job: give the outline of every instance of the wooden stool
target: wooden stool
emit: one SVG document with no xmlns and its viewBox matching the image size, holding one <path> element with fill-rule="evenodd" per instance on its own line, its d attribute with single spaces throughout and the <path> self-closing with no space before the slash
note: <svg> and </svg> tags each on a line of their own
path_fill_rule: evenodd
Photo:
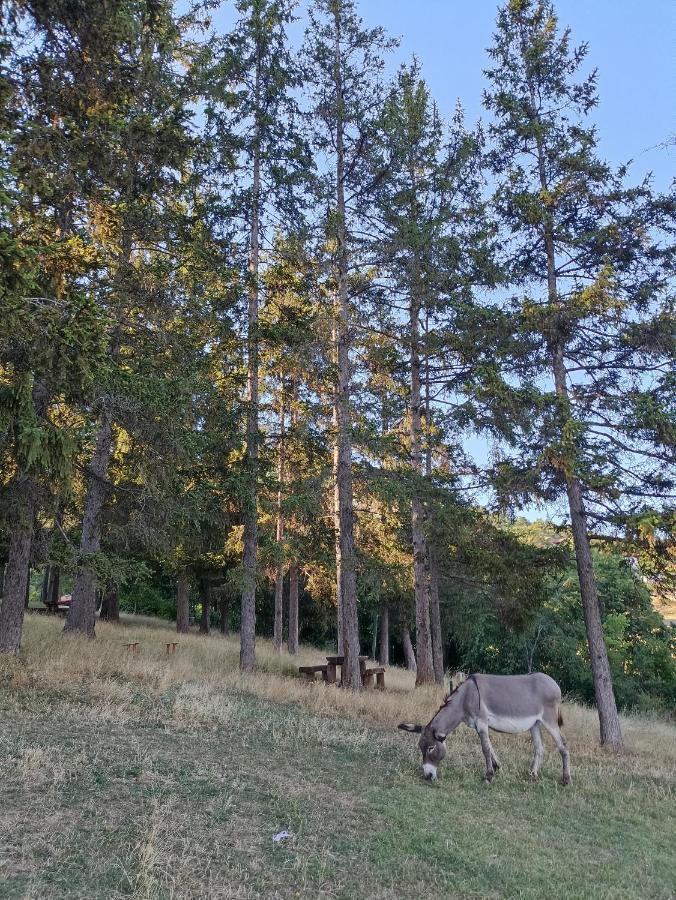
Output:
<svg viewBox="0 0 676 900">
<path fill-rule="evenodd" d="M 126 646 L 127 652 L 132 653 L 130 654 L 136 655 L 138 651 L 139 643 L 137 642 L 127 643 Z"/>
<path fill-rule="evenodd" d="M 367 689 L 373 687 L 373 680 L 375 675 L 377 682 L 377 688 L 381 690 L 385 689 L 385 667 L 376 667 L 369 669 L 364 669 L 362 677 L 363 687 Z"/>
<path fill-rule="evenodd" d="M 166 645 L 166 650 L 167 654 L 174 654 L 178 645 L 178 642 L 167 642 Z"/>
</svg>

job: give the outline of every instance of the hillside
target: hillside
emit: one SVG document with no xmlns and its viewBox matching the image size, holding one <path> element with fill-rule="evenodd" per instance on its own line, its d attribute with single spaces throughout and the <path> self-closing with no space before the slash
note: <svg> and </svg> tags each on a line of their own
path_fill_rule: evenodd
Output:
<svg viewBox="0 0 676 900">
<path fill-rule="evenodd" d="M 559 758 L 549 740 L 540 782 L 528 782 L 529 741 L 521 737 L 496 737 L 504 769 L 490 787 L 481 780 L 482 760 L 476 736 L 463 727 L 449 741 L 449 757 L 437 784 L 422 782 L 415 739 L 396 731 L 400 719 L 427 720 L 441 700 L 437 689 L 413 690 L 408 672 L 388 670 L 388 692 L 353 695 L 335 688 L 303 685 L 293 674 L 298 661 L 317 659 L 320 653 L 304 647 L 299 660 L 274 656 L 268 643 L 259 641 L 260 672 L 247 678 L 237 672 L 238 643 L 221 637 L 183 637 L 176 657 L 166 656 L 164 643 L 173 633 L 158 622 L 113 627 L 100 623 L 96 642 L 62 638 L 58 621 L 29 615 L 21 658 L 0 661 L 0 896 L 53 898 L 454 897 L 637 897 L 669 897 L 676 880 L 673 839 L 675 828 L 676 727 L 655 720 L 625 716 L 622 721 L 628 752 L 616 757 L 597 749 L 595 712 L 565 703 L 565 731 L 572 749 L 573 788 L 559 786 Z M 127 655 L 124 641 L 139 640 L 140 656 Z M 272 837 L 285 828 L 294 836 L 275 845 Z"/>
</svg>

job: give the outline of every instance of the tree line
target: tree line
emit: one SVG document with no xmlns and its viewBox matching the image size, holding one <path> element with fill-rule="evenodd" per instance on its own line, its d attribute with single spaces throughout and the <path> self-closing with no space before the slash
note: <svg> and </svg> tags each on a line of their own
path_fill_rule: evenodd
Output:
<svg viewBox="0 0 676 900">
<path fill-rule="evenodd" d="M 62 573 L 73 580 L 65 631 L 94 637 L 97 608 L 114 619 L 119 585 L 158 567 L 176 580 L 178 631 L 188 629 L 188 579 L 200 584 L 204 628 L 217 602 L 224 628 L 238 620 L 243 671 L 254 669 L 257 605 L 267 584 L 274 593 L 273 640 L 281 650 L 288 581 L 288 650 L 297 652 L 300 594 L 332 617 L 348 683 L 359 687 L 360 608 L 378 610 L 382 657 L 388 654 L 390 621 L 395 622 L 418 684 L 444 681 L 449 605 L 488 596 L 493 617 L 509 628 L 535 614 L 551 573 L 561 570 L 566 541 L 529 542 L 509 522 L 526 504 L 563 504 L 567 510 L 602 742 L 617 749 L 622 743 L 592 549 L 618 542 L 658 574 L 669 563 L 674 446 L 672 300 L 674 201 L 601 160 L 590 114 L 597 103 L 596 75 L 547 0 L 510 0 L 499 8 L 485 79 L 486 124 L 468 125 L 460 108 L 444 120 L 415 59 L 388 78 L 386 62 L 395 44 L 381 28 L 366 28 L 351 0 L 237 0 L 235 26 L 224 34 L 211 21 L 217 2 L 180 9 L 167 0 L 108 0 L 104 3 L 10 0 L 0 10 L 0 255 L 0 525 L 5 566 L 0 617 L 0 652 L 18 652 L 31 567 L 45 565 L 43 597 L 57 596 Z M 301 13 L 306 27 L 301 50 L 290 45 L 289 27 Z M 478 434 L 491 452 L 472 454 Z"/>
</svg>

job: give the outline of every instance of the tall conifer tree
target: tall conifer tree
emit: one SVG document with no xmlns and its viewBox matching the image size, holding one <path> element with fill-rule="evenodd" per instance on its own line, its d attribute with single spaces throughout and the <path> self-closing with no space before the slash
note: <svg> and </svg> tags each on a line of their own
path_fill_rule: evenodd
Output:
<svg viewBox="0 0 676 900">
<path fill-rule="evenodd" d="M 645 496 L 665 482 L 657 473 L 631 475 L 617 452 L 619 445 L 630 443 L 636 461 L 650 436 L 651 424 L 627 441 L 628 423 L 648 404 L 654 408 L 662 379 L 653 359 L 659 354 L 664 320 L 657 311 L 664 282 L 660 269 L 666 258 L 653 241 L 652 226 L 659 225 L 665 207 L 652 201 L 648 183 L 630 190 L 623 187 L 624 171 L 616 173 L 596 156 L 597 133 L 584 120 L 597 101 L 595 72 L 587 76 L 580 72 L 588 47 L 572 47 L 569 29 L 560 31 L 552 3 L 547 0 L 510 0 L 499 12 L 485 104 L 493 112 L 491 164 L 498 183 L 494 203 L 495 214 L 505 230 L 505 257 L 513 280 L 527 292 L 515 315 L 529 351 L 528 362 L 532 375 L 549 373 L 554 391 L 542 397 L 547 411 L 541 421 L 540 440 L 525 451 L 531 460 L 530 481 L 547 481 L 550 498 L 565 490 L 571 523 L 600 725 L 601 742 L 618 750 L 622 742 L 592 562 L 589 521 L 623 497 Z M 659 431 L 659 414 L 652 421 L 653 436 Z"/>
<path fill-rule="evenodd" d="M 334 453 L 338 642 L 347 658 L 344 668 L 345 680 L 356 690 L 360 684 L 359 654 L 360 646 L 357 607 L 357 563 L 353 485 L 351 392 L 353 336 L 351 302 L 351 272 L 356 266 L 355 243 L 351 230 L 372 201 L 371 192 L 374 173 L 371 168 L 369 149 L 375 130 L 374 114 L 380 102 L 380 76 L 383 64 L 382 53 L 389 45 L 381 28 L 366 29 L 357 14 L 353 0 L 314 0 L 310 10 L 310 25 L 306 37 L 306 63 L 312 86 L 316 121 L 314 140 L 316 149 L 327 157 L 327 170 L 322 173 L 322 200 L 329 208 L 328 235 L 332 250 L 331 273 L 334 286 Z"/>
</svg>

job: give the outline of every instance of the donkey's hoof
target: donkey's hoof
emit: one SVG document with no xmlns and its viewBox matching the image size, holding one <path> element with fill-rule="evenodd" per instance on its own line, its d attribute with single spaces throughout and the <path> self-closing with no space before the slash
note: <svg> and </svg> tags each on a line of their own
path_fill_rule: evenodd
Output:
<svg viewBox="0 0 676 900">
<path fill-rule="evenodd" d="M 495 776 L 495 771 L 485 772 L 484 780 L 488 783 L 492 782 Z"/>
<path fill-rule="evenodd" d="M 530 770 L 529 775 L 530 780 L 534 782 L 538 780 L 538 773 Z"/>
<path fill-rule="evenodd" d="M 561 781 L 560 783 L 564 786 L 568 786 L 572 784 L 571 776 L 567 774 L 562 776 Z"/>
</svg>

